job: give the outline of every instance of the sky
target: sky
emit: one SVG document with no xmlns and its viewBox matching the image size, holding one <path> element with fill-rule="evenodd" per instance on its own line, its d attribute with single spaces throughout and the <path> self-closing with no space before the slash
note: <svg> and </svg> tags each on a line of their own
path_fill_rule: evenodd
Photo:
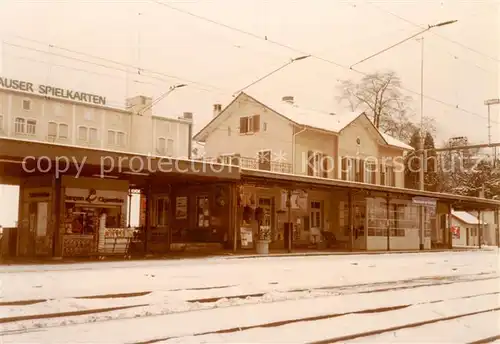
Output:
<svg viewBox="0 0 500 344">
<path fill-rule="evenodd" d="M 438 145 L 452 136 L 468 136 L 470 141 L 483 143 L 488 141 L 487 110 L 483 100 L 499 97 L 500 25 L 500 6 L 498 1 L 489 0 L 405 0 L 389 1 L 375 0 L 339 1 L 311 0 L 266 0 L 156 1 L 152 0 L 134 1 L 42 1 L 0 0 L 0 36 L 2 40 L 0 56 L 0 75 L 84 91 L 105 96 L 110 105 L 122 107 L 126 98 L 140 94 L 157 98 L 175 84 L 187 83 L 188 87 L 176 90 L 154 107 L 155 114 L 170 117 L 180 116 L 185 111 L 194 113 L 195 131 L 200 129 L 212 118 L 212 105 L 216 103 L 227 105 L 235 92 L 295 57 L 310 53 L 312 57 L 292 64 L 248 89 L 251 94 L 279 98 L 288 95 L 294 95 L 297 105 L 340 114 L 348 109 L 337 101 L 339 80 L 358 80 L 361 75 L 350 70 L 348 66 L 420 31 L 419 27 L 449 20 L 458 20 L 456 24 L 432 29 L 424 34 L 424 115 L 436 118 Z M 407 94 L 413 96 L 414 121 L 418 123 L 420 114 L 421 58 L 421 42 L 413 39 L 355 67 L 363 73 L 392 70 L 400 76 Z M 498 108 L 492 107 L 492 140 L 500 141 L 500 120 Z"/>
</svg>

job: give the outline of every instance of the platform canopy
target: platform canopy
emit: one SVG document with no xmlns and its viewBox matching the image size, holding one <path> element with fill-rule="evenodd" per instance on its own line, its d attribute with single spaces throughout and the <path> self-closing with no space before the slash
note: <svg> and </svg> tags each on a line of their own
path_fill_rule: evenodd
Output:
<svg viewBox="0 0 500 344">
<path fill-rule="evenodd" d="M 227 180 L 228 181 L 238 181 L 240 177 L 240 171 L 238 167 L 194 160 L 142 155 L 124 152 L 80 147 L 51 143 L 4 138 L 0 138 L 0 184 L 19 184 L 20 179 L 32 175 L 66 175 L 82 177 L 100 177 L 112 179 L 126 179 L 133 185 L 139 187 L 149 182 L 153 184 L 166 184 L 175 181 L 186 182 Z"/>
<path fill-rule="evenodd" d="M 372 184 L 348 181 L 336 179 L 328 179 L 317 177 L 249 169 L 241 169 L 241 176 L 242 182 L 259 185 L 277 186 L 287 189 L 302 189 L 321 188 L 340 191 L 350 192 L 359 192 L 376 197 L 384 197 L 389 196 L 393 198 L 397 198 L 414 199 L 419 202 L 425 202 L 426 200 L 446 203 L 452 205 L 455 210 L 473 211 L 482 210 L 496 210 L 500 209 L 500 201 L 496 200 L 445 193 L 434 192 Z"/>
</svg>

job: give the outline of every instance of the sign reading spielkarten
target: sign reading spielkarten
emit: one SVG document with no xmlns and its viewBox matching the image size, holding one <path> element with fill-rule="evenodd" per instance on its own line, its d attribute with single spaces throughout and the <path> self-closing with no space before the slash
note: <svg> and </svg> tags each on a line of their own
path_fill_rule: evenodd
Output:
<svg viewBox="0 0 500 344">
<path fill-rule="evenodd" d="M 0 77 L 0 88 L 10 89 L 15 90 L 47 96 L 57 97 L 77 101 L 99 105 L 106 105 L 106 98 L 101 96 L 67 89 L 60 88 L 44 84 L 36 85 L 33 83 L 25 81 Z"/>
</svg>

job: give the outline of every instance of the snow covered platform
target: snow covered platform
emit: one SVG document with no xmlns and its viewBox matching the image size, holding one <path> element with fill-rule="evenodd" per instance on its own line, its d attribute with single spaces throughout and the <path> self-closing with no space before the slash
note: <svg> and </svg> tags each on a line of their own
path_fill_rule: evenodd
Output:
<svg viewBox="0 0 500 344">
<path fill-rule="evenodd" d="M 487 339 L 490 343 L 497 339 L 500 331 L 497 320 L 500 315 L 499 282 L 499 250 L 456 252 L 437 252 L 425 254 L 365 255 L 270 257 L 259 259 L 228 259 L 223 257 L 202 259 L 137 261 L 44 265 L 0 266 L 0 279 L 2 283 L 0 305 L 2 326 L 0 333 L 2 343 L 242 343 L 286 342 L 291 343 L 376 342 L 475 342 Z"/>
</svg>

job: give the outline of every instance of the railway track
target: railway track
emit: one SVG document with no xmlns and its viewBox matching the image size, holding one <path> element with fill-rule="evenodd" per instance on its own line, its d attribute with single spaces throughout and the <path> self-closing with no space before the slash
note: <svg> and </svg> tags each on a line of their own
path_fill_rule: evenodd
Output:
<svg viewBox="0 0 500 344">
<path fill-rule="evenodd" d="M 448 301 L 474 298 L 483 296 L 494 295 L 499 295 L 500 292 L 495 292 L 491 293 L 485 293 L 472 295 L 456 298 L 429 301 L 410 304 L 402 304 L 394 306 L 364 309 L 350 312 L 338 313 L 334 313 L 318 316 L 293 319 L 266 323 L 243 327 L 240 326 L 213 331 L 197 333 L 190 335 L 193 337 L 197 337 L 216 334 L 228 334 L 260 328 L 269 328 L 278 327 L 291 324 L 330 319 L 349 315 L 383 313 L 407 308 L 412 306 L 425 305 Z M 472 312 L 459 315 L 438 318 L 430 320 L 418 322 L 371 331 L 363 332 L 346 336 L 337 337 L 308 343 L 309 344 L 324 344 L 342 342 L 349 340 L 370 336 L 402 329 L 415 327 L 447 320 L 451 320 L 463 317 L 494 311 L 500 310 L 500 306 L 491 309 L 483 311 Z M 132 343 L 135 344 L 150 344 L 159 343 L 175 339 L 181 339 L 185 336 L 175 336 L 171 337 L 160 338 L 147 341 Z"/>
<path fill-rule="evenodd" d="M 315 298 L 317 298 L 348 294 L 380 293 L 391 291 L 404 290 L 410 288 L 422 288 L 432 286 L 440 286 L 461 283 L 468 283 L 482 281 L 486 281 L 500 278 L 497 276 L 488 276 L 484 274 L 468 275 L 461 276 L 455 276 L 448 278 L 434 278 L 436 282 L 430 283 L 422 283 L 421 279 L 415 279 L 414 281 L 419 280 L 420 284 L 412 285 L 404 285 L 388 288 L 386 283 L 376 283 L 375 285 L 380 287 L 379 290 L 354 290 L 361 285 L 354 285 L 350 286 L 351 290 L 345 286 L 342 286 L 343 292 L 336 291 L 320 295 Z M 174 313 L 170 312 L 161 312 L 156 314 L 148 312 L 147 308 L 155 305 L 151 304 L 139 303 L 121 307 L 111 307 L 107 310 L 101 308 L 84 310 L 79 313 L 69 314 L 66 312 L 32 315 L 0 319 L 0 323 L 17 323 L 29 320 L 45 320 L 55 318 L 72 316 L 78 319 L 85 315 L 89 315 L 107 312 L 109 314 L 98 318 L 92 318 L 91 322 L 102 322 L 127 319 L 127 317 L 110 317 L 109 313 L 122 309 L 143 307 L 145 312 L 142 318 L 154 317 Z M 217 303 L 223 299 L 247 299 L 248 304 L 261 304 L 263 295 L 259 294 L 249 295 L 241 295 L 223 296 L 211 299 L 185 300 L 190 303 L 199 302 L 207 304 L 206 310 L 217 308 Z M 36 323 L 22 330 L 8 330 L 0 332 L 0 336 L 9 335 L 37 330 L 42 327 L 48 329 L 71 325 L 76 325 L 89 322 L 91 321 L 83 321 L 72 324 L 65 322 L 62 324 L 48 324 Z M 312 319 L 290 320 L 291 323 L 299 321 L 311 321 L 320 319 L 316 317 L 309 317 Z M 381 309 L 380 308 L 360 310 L 359 312 L 375 312 Z M 264 323 L 254 327 L 280 326 L 280 324 L 269 325 Z M 464 299 L 489 294 L 485 294 L 466 296 L 460 297 Z M 325 317 L 338 317 L 346 314 L 330 314 Z M 278 304 L 281 301 L 289 301 L 294 299 L 285 299 L 270 302 Z M 393 307 L 408 307 L 413 304 L 401 304 Z M 196 311 L 200 309 L 192 309 L 184 312 Z M 296 293 L 298 292 L 294 290 L 285 293 Z M 139 297 L 137 293 L 129 297 Z M 121 297 L 126 297 L 130 295 L 120 294 Z M 367 288 L 368 284 L 363 284 L 362 287 Z M 434 300 L 433 302 L 440 302 L 443 300 Z M 230 305 L 227 307 L 233 307 L 238 305 Z M 133 318 L 138 317 L 135 315 L 128 318 Z M 324 287 L 318 288 L 324 291 Z M 349 313 L 356 314 L 358 311 Z M 116 297 L 117 293 L 112 295 Z"/>
<path fill-rule="evenodd" d="M 320 344 L 343 343 L 355 339 L 377 335 L 389 332 L 392 332 L 404 329 L 413 328 L 431 324 L 440 322 L 453 320 L 471 316 L 475 315 L 500 311 L 500 307 L 495 307 L 490 309 L 450 316 L 442 317 L 438 317 L 434 319 L 410 323 L 403 325 L 396 326 L 378 329 L 376 330 L 363 332 L 342 336 L 316 341 L 310 342 L 306 344 Z"/>
</svg>

